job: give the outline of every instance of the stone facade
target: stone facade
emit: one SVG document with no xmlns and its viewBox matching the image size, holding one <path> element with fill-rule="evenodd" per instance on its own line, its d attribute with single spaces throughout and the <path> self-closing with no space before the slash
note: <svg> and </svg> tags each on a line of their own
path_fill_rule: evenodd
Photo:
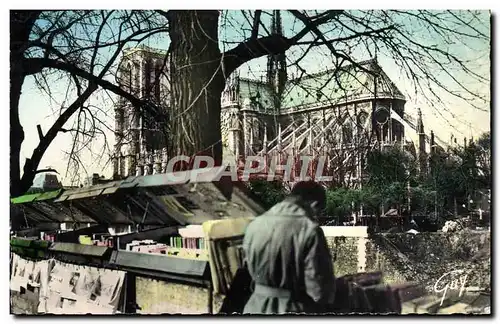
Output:
<svg viewBox="0 0 500 324">
<path fill-rule="evenodd" d="M 288 78 L 285 65 L 279 63 L 282 57 L 269 56 L 267 81 L 248 79 L 240 77 L 237 71 L 228 78 L 221 99 L 221 128 L 225 160 L 238 160 L 250 155 L 280 156 L 285 155 L 329 155 L 331 164 L 343 167 L 342 177 L 348 177 L 355 182 L 360 179 L 362 162 L 366 152 L 374 147 L 401 145 L 424 159 L 425 143 L 421 118 L 415 123 L 407 121 L 405 110 L 405 97 L 389 78 L 375 59 L 306 76 Z M 115 178 L 164 172 L 167 159 L 166 141 L 167 127 L 158 123 L 158 116 L 153 116 L 143 107 L 135 107 L 121 98 L 115 108 L 115 130 L 116 136 L 114 166 Z M 169 92 L 170 86 L 166 77 L 165 54 L 153 49 L 143 47 L 126 51 L 120 64 L 118 81 L 120 85 L 142 99 L 150 100 L 159 106 L 164 113 L 168 114 Z M 412 132 L 418 132 L 418 150 L 404 138 L 409 127 Z"/>
<path fill-rule="evenodd" d="M 326 237 L 334 260 L 334 270 L 337 277 L 358 272 L 360 264 L 366 267 L 364 271 L 382 271 L 385 283 L 394 284 L 415 282 L 427 289 L 428 296 L 415 299 L 403 307 L 405 312 L 434 312 L 451 313 L 474 309 L 470 305 L 481 299 L 482 308 L 489 303 L 489 296 L 479 295 L 476 290 L 490 290 L 491 280 L 490 232 L 466 230 L 454 233 L 420 233 L 415 235 L 407 233 L 381 234 L 372 235 L 368 238 L 347 236 Z M 140 308 L 139 313 L 146 314 L 178 313 L 189 314 L 205 314 L 208 310 L 208 289 L 183 284 L 137 277 L 136 282 L 136 301 Z M 456 269 L 464 269 L 468 276 L 466 284 L 467 293 L 459 297 L 450 292 L 451 299 L 442 308 L 439 304 L 440 299 L 432 290 L 435 283 L 443 274 Z M 28 291 L 24 293 L 11 292 L 11 314 L 35 314 L 38 303 L 37 294 Z M 216 295 L 213 299 L 213 310 L 215 314 L 222 306 L 222 297 Z M 364 257 L 364 262 L 360 262 L 360 255 Z"/>
<path fill-rule="evenodd" d="M 225 158 L 241 159 L 246 156 L 261 155 L 271 160 L 291 156 L 309 155 L 314 156 L 329 156 L 328 167 L 337 168 L 335 175 L 341 174 L 339 181 L 347 181 L 346 185 L 360 182 L 362 176 L 363 162 L 368 151 L 374 147 L 378 148 L 397 145 L 407 148 L 411 145 L 405 141 L 405 116 L 404 112 L 405 98 L 375 59 L 303 77 L 278 78 L 283 84 L 278 87 L 274 87 L 276 80 L 268 78 L 267 82 L 239 77 L 237 73 L 229 78 L 222 96 L 221 124 Z M 270 63 L 270 67 L 278 66 Z"/>
<path fill-rule="evenodd" d="M 405 113 L 405 97 L 383 70 L 375 59 L 339 67 L 314 74 L 295 76 L 288 73 L 285 54 L 269 55 L 266 74 L 260 80 L 243 78 L 237 71 L 228 77 L 221 98 L 221 126 L 224 156 L 226 160 L 240 160 L 250 155 L 259 155 L 279 159 L 284 155 L 329 155 L 329 165 L 343 168 L 335 172 L 348 185 L 359 183 L 362 176 L 362 166 L 367 150 L 397 145 L 407 148 L 425 162 L 425 136 L 420 118 L 416 123 L 410 121 Z M 115 109 L 115 127 L 116 137 L 114 167 L 114 177 L 122 177 L 163 172 L 167 159 L 166 144 L 167 128 L 157 123 L 157 116 L 152 116 L 142 107 L 134 107 L 121 98 Z M 141 47 L 125 51 L 120 65 L 117 79 L 120 85 L 137 96 L 152 101 L 168 114 L 170 84 L 167 80 L 166 53 L 151 48 Z M 280 11 L 274 10 L 271 24 L 271 33 L 282 34 Z M 404 134 L 409 131 L 418 134 L 412 144 L 406 141 Z"/>
<path fill-rule="evenodd" d="M 120 97 L 115 107 L 115 139 L 113 173 L 115 178 L 136 175 L 138 164 L 147 165 L 152 169 L 156 155 L 166 146 L 165 127 L 167 122 L 158 114 L 152 114 L 151 110 L 144 107 L 138 107 L 133 105 L 125 99 Z M 162 108 L 161 113 L 166 115 L 168 111 L 169 93 L 169 84 L 167 80 L 167 64 L 165 60 L 166 54 L 161 51 L 142 46 L 137 48 L 126 50 L 118 68 L 117 83 L 123 88 L 137 97 Z"/>
</svg>

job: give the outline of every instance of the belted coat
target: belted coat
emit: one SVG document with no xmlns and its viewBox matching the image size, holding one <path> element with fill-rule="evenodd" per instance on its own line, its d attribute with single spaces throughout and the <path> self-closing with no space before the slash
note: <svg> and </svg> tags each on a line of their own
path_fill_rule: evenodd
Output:
<svg viewBox="0 0 500 324">
<path fill-rule="evenodd" d="M 335 279 L 331 257 L 323 231 L 320 227 L 311 217 L 312 209 L 300 203 L 297 198 L 290 197 L 279 203 L 250 223 L 246 230 L 243 245 L 248 270 L 255 284 L 255 288 L 244 309 L 244 313 L 259 314 L 311 313 L 323 313 L 333 302 L 335 291 Z"/>
</svg>

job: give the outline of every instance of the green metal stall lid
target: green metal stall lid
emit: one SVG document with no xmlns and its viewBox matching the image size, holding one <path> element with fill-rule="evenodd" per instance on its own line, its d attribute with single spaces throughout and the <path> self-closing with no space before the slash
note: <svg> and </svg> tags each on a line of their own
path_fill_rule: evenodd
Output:
<svg viewBox="0 0 500 324">
<path fill-rule="evenodd" d="M 41 195 L 40 193 L 35 193 L 37 194 L 30 194 L 17 197 L 11 199 L 11 203 L 16 204 L 20 204 L 34 201 L 37 197 Z"/>
<path fill-rule="evenodd" d="M 103 184 L 99 184 L 87 187 L 73 189 L 64 191 L 58 198 L 53 201 L 58 202 L 77 199 L 83 199 L 95 197 L 102 195 L 107 195 L 115 193 L 119 189 L 121 181 L 114 181 L 112 182 L 108 182 Z"/>
<path fill-rule="evenodd" d="M 179 258 L 160 254 L 135 252 L 129 251 L 119 250 L 117 251 L 113 251 L 110 258 L 110 264 L 125 268 L 141 269 L 145 270 L 169 273 L 187 276 L 198 277 L 203 277 L 207 272 L 209 265 L 208 261 L 204 260 Z"/>
<path fill-rule="evenodd" d="M 107 252 L 112 250 L 107 247 L 96 246 L 92 245 L 87 245 L 72 243 L 59 242 L 55 242 L 50 245 L 49 251 L 54 252 L 58 252 L 90 256 L 99 257 L 103 257 Z"/>
<path fill-rule="evenodd" d="M 41 201 L 46 200 L 53 199 L 59 196 L 62 191 L 62 189 L 58 189 L 58 190 L 41 193 L 38 197 L 35 198 L 36 201 Z"/>
<path fill-rule="evenodd" d="M 25 239 L 19 238 L 11 238 L 10 243 L 11 246 L 16 246 L 29 247 L 31 244 L 32 240 Z"/>
<path fill-rule="evenodd" d="M 25 195 L 17 197 L 11 199 L 11 203 L 16 204 L 20 204 L 29 202 L 46 200 L 56 198 L 62 192 L 62 188 L 58 190 L 40 193 L 30 194 Z"/>
<path fill-rule="evenodd" d="M 35 240 L 13 237 L 15 238 L 11 238 L 10 243 L 11 247 L 15 246 L 18 247 L 26 247 L 24 248 L 30 247 L 36 249 L 46 249 L 50 246 L 51 242 L 42 240 Z"/>
</svg>

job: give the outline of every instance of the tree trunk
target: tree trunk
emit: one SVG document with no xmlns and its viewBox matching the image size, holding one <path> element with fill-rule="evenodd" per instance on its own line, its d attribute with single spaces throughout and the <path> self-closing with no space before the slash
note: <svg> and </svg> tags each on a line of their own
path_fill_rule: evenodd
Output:
<svg viewBox="0 0 500 324">
<path fill-rule="evenodd" d="M 222 162 L 222 144 L 220 115 L 221 109 L 221 96 L 224 86 L 225 77 L 222 70 L 221 57 L 218 41 L 218 11 L 211 10 L 201 11 L 169 11 L 170 56 L 171 96 L 170 118 L 171 130 L 169 135 L 170 149 L 170 155 L 203 155 L 212 156 L 218 165 Z"/>
<path fill-rule="evenodd" d="M 11 64 L 10 76 L 11 80 L 10 93 L 10 195 L 13 197 L 23 194 L 23 189 L 20 182 L 20 152 L 22 143 L 24 140 L 24 133 L 23 128 L 20 123 L 18 108 L 21 91 L 24 80 L 23 74 L 18 63 Z"/>
<path fill-rule="evenodd" d="M 24 131 L 19 119 L 19 102 L 25 77 L 23 65 L 25 47 L 28 41 L 31 30 L 36 20 L 40 13 L 39 11 L 11 11 L 10 16 L 10 109 L 10 196 L 13 197 L 21 195 L 27 191 L 32 183 L 24 183 L 21 180 L 20 163 L 20 154 L 21 146 L 24 140 Z"/>
</svg>

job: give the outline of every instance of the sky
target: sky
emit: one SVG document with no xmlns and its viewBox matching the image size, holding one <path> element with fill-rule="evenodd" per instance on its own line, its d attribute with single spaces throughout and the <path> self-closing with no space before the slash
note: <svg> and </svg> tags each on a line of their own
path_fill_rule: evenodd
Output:
<svg viewBox="0 0 500 324">
<path fill-rule="evenodd" d="M 412 85 L 401 69 L 385 50 L 380 50 L 377 54 L 378 61 L 388 76 L 407 97 L 405 112 L 416 117 L 417 107 L 422 110 L 426 132 L 434 131 L 441 139 L 446 141 L 453 135 L 458 138 L 477 136 L 483 132 L 490 130 L 490 108 L 488 102 L 482 106 L 485 111 L 480 111 L 467 103 L 452 97 L 441 90 L 434 89 L 446 103 L 445 105 L 432 104 L 422 99 L 422 93 L 414 93 Z M 21 165 L 25 164 L 24 159 L 30 156 L 38 141 L 36 125 L 40 124 L 44 133 L 48 130 L 55 119 L 66 89 L 64 82 L 54 82 L 51 89 L 57 102 L 52 101 L 38 90 L 32 78 L 26 78 L 20 104 L 20 120 L 25 132 L 25 140 L 22 146 L 21 157 Z M 73 140 L 69 133 L 60 133 L 52 143 L 41 162 L 40 167 L 52 167 L 59 171 L 59 177 L 65 185 L 69 185 L 69 177 L 65 176 L 67 157 L 64 152 L 70 149 Z M 449 46 L 449 50 L 461 57 L 470 59 L 473 63 L 475 72 L 485 77 L 489 77 L 490 69 L 489 55 L 480 55 L 489 49 L 489 43 L 479 42 L 470 42 L 468 47 L 458 43 Z M 240 40 L 244 37 L 242 33 L 245 22 L 239 12 L 229 12 L 227 19 L 221 19 L 220 38 L 224 40 Z M 325 47 L 320 47 L 311 51 L 302 62 L 302 66 L 310 73 L 317 72 L 332 66 L 333 62 Z M 99 160 L 87 152 L 83 154 L 83 162 L 87 174 L 98 173 L 107 177 L 111 176 L 111 165 Z M 93 104 L 103 109 L 101 116 L 111 128 L 114 126 L 112 101 L 102 93 L 91 100 Z M 259 79 L 263 75 L 266 65 L 266 57 L 249 62 L 240 68 L 240 75 Z M 471 84 L 471 80 L 464 75 L 454 74 L 464 84 L 477 88 L 478 92 L 485 93 L 489 98 L 489 85 Z M 283 20 L 285 36 L 301 27 L 294 19 L 284 15 Z M 286 53 L 290 63 L 303 53 L 304 47 L 297 46 Z M 359 61 L 369 59 L 374 55 L 363 50 L 355 49 L 351 54 Z M 167 48 L 168 40 L 164 38 L 152 40 L 144 44 L 154 47 Z M 101 136 L 92 141 L 93 151 L 100 151 L 105 145 Z M 432 41 L 432 35 L 422 31 L 421 35 L 422 39 Z M 108 144 L 112 147 L 114 140 L 112 133 L 108 130 Z M 484 12 L 484 24 L 489 25 L 489 13 Z M 221 44 L 221 47 L 229 48 L 235 44 Z M 416 29 L 416 25 L 405 27 Z M 295 73 L 291 68 L 288 73 Z"/>
</svg>

